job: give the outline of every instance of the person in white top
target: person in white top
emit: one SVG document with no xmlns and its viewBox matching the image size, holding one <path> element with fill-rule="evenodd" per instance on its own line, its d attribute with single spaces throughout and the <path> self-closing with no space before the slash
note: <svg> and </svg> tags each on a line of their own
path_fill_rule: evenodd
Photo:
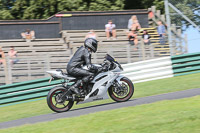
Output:
<svg viewBox="0 0 200 133">
<path fill-rule="evenodd" d="M 108 24 L 105 25 L 105 29 L 107 40 L 110 40 L 111 35 L 115 41 L 116 39 L 116 29 L 115 31 L 116 25 L 112 23 L 112 20 L 110 20 L 109 19 Z"/>
<path fill-rule="evenodd" d="M 90 38 L 97 39 L 97 35 L 95 33 L 93 29 L 91 29 L 86 36 L 85 39 Z"/>
<path fill-rule="evenodd" d="M 15 64 L 20 60 L 18 59 L 17 58 L 17 50 L 16 52 L 13 46 L 11 46 L 10 51 L 8 53 L 10 60 L 11 65 Z"/>
<path fill-rule="evenodd" d="M 128 26 L 127 26 L 130 32 L 132 30 L 136 30 L 136 31 L 141 29 L 141 26 L 138 20 L 136 15 L 134 15 L 129 19 L 128 23 Z"/>
</svg>

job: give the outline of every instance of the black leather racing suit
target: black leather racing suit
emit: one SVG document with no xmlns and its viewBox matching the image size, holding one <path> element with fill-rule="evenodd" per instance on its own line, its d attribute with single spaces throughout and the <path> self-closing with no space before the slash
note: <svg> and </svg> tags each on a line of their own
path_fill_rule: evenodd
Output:
<svg viewBox="0 0 200 133">
<path fill-rule="evenodd" d="M 76 77 L 80 77 L 81 78 L 82 76 L 82 82 L 86 83 L 90 81 L 89 80 L 94 76 L 94 73 L 92 72 L 98 71 L 98 68 L 95 66 L 91 64 L 91 53 L 88 49 L 83 46 L 81 46 L 75 53 L 69 62 L 67 66 L 67 71 L 69 75 Z M 89 70 L 90 71 L 80 68 L 84 65 L 88 65 L 87 66 Z M 80 79 L 79 82 L 80 84 Z"/>
</svg>

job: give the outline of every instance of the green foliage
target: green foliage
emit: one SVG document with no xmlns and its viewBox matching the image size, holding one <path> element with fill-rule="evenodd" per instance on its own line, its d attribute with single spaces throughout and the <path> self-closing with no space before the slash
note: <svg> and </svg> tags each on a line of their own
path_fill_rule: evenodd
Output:
<svg viewBox="0 0 200 133">
<path fill-rule="evenodd" d="M 159 11 L 160 9 L 163 14 L 164 12 L 164 0 L 0 0 L 0 19 L 4 20 L 7 19 L 46 19 L 51 16 L 61 11 L 103 11 L 114 10 L 135 9 L 146 9 L 154 5 L 156 6 Z M 170 4 L 171 3 L 184 13 L 186 15 L 197 24 L 200 25 L 200 1 L 198 0 L 169 0 Z M 180 15 L 175 14 L 175 12 L 171 10 L 172 15 L 173 14 L 172 18 L 172 22 L 180 26 L 184 25 L 188 25 L 188 22 L 183 19 Z"/>
<path fill-rule="evenodd" d="M 124 6 L 123 2 L 125 1 L 123 0 L 117 0 L 113 1 L 115 0 L 110 1 L 104 0 L 93 0 L 89 5 L 88 9 L 94 11 L 100 11 L 115 10 L 122 10 Z"/>
<path fill-rule="evenodd" d="M 1 16 L 0 15 L 0 19 L 44 19 L 49 17 L 61 11 L 98 11 L 117 10 L 123 10 L 124 8 L 124 1 L 126 0 L 108 0 L 110 1 L 104 0 L 12 0 L 8 1 L 4 0 L 0 0 L 0 11 L 3 12 Z"/>
<path fill-rule="evenodd" d="M 1 10 L 0 13 L 0 19 L 7 20 L 14 19 L 14 18 L 11 14 L 9 10 Z"/>
<path fill-rule="evenodd" d="M 198 0 L 169 0 L 169 2 L 173 5 L 179 10 L 186 16 L 198 25 L 200 25 L 200 1 Z M 172 23 L 173 23 L 179 26 L 186 28 L 191 25 L 190 24 L 190 23 L 184 19 L 183 18 L 181 15 L 177 14 L 174 10 L 170 8 L 170 11 Z"/>
<path fill-rule="evenodd" d="M 127 0 L 125 1 L 125 5 L 124 9 L 147 9 L 154 5 L 155 6 L 156 6 L 158 10 L 161 10 L 164 14 L 164 1 L 162 0 Z"/>
<path fill-rule="evenodd" d="M 154 0 L 153 3 L 154 7 L 155 5 L 157 10 L 161 10 L 162 15 L 164 12 L 164 0 Z"/>
</svg>

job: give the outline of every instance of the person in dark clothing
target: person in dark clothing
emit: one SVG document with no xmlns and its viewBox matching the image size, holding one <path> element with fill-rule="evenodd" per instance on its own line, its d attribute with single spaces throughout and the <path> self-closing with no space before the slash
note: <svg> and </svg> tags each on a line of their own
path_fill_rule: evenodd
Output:
<svg viewBox="0 0 200 133">
<path fill-rule="evenodd" d="M 6 63 L 4 51 L 1 49 L 1 46 L 0 49 L 0 65 L 3 64 L 5 65 Z"/>
<path fill-rule="evenodd" d="M 129 42 L 132 46 L 133 45 L 137 46 L 138 42 L 137 35 L 135 30 L 131 30 L 131 31 L 128 35 Z"/>
<path fill-rule="evenodd" d="M 144 42 L 144 44 L 150 45 L 150 38 L 151 38 L 146 29 L 145 31 L 144 29 L 142 37 Z"/>
<path fill-rule="evenodd" d="M 76 77 L 82 77 L 81 79 L 77 81 L 74 85 L 69 88 L 71 90 L 75 93 L 79 95 L 80 95 L 80 92 L 78 88 L 79 88 L 82 83 L 86 83 L 92 80 L 94 76 L 94 73 L 102 71 L 103 69 L 102 67 L 98 67 L 94 66 L 91 62 L 91 53 L 94 52 L 94 54 L 97 50 L 98 43 L 96 39 L 92 38 L 87 38 L 84 43 L 84 46 L 81 46 L 75 53 L 69 62 L 67 66 L 67 71 L 69 75 Z M 88 69 L 89 70 L 82 69 L 82 65 L 83 66 L 86 65 Z"/>
</svg>

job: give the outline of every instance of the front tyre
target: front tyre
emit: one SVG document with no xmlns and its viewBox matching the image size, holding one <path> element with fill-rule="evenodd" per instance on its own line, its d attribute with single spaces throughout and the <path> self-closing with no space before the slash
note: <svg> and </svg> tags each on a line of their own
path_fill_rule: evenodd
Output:
<svg viewBox="0 0 200 133">
<path fill-rule="evenodd" d="M 128 78 L 124 77 L 120 79 L 121 83 L 121 87 L 113 86 L 111 86 L 108 90 L 109 95 L 114 101 L 119 102 L 123 102 L 129 100 L 132 96 L 134 92 L 134 86 L 132 82 Z"/>
<path fill-rule="evenodd" d="M 66 89 L 61 86 L 58 86 L 53 88 L 49 91 L 47 98 L 47 103 L 49 107 L 52 111 L 60 113 L 61 112 L 65 112 L 69 110 L 70 110 L 74 103 L 74 101 L 66 101 L 61 99 L 61 98 L 63 94 L 64 91 L 65 93 Z"/>
</svg>

